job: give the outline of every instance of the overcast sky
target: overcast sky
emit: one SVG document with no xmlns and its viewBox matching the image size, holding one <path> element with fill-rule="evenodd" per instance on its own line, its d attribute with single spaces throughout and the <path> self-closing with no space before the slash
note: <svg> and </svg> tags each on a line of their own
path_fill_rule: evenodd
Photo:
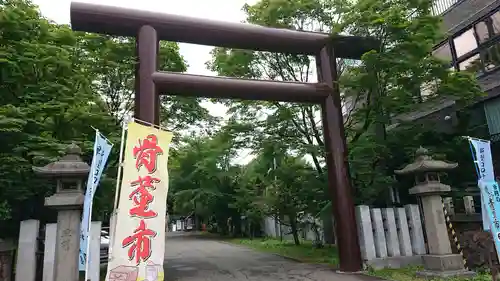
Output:
<svg viewBox="0 0 500 281">
<path fill-rule="evenodd" d="M 245 15 L 241 9 L 245 3 L 254 4 L 258 0 L 150 0 L 81 0 L 73 2 L 81 2 L 123 7 L 144 10 L 202 18 L 231 22 L 241 22 L 245 19 Z M 205 62 L 209 61 L 211 57 L 209 53 L 213 47 L 180 43 L 180 53 L 184 57 L 188 64 L 188 73 L 212 76 L 216 74 L 206 69 Z M 71 0 L 32 0 L 40 9 L 44 16 L 60 24 L 66 24 L 70 23 L 70 6 Z M 214 116 L 226 117 L 226 109 L 223 105 L 210 103 L 203 104 L 210 112 Z M 251 160 L 250 150 L 244 149 L 239 154 L 235 162 L 243 164 Z"/>
</svg>

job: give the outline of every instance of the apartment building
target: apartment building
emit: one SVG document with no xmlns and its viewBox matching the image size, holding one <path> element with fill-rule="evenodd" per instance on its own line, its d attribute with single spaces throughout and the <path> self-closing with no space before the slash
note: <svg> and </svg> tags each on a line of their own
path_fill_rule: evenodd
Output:
<svg viewBox="0 0 500 281">
<path fill-rule="evenodd" d="M 476 73 L 479 84 L 487 95 L 465 111 L 470 117 L 471 124 L 480 137 L 490 138 L 494 142 L 498 142 L 497 146 L 500 153 L 500 0 L 434 0 L 433 11 L 436 15 L 442 16 L 443 22 L 442 27 L 443 33 L 447 35 L 446 39 L 434 48 L 434 55 L 450 63 L 450 67 L 458 71 L 472 71 Z M 442 100 L 437 103 L 426 105 L 424 110 L 420 110 L 403 116 L 398 116 L 397 120 L 420 122 L 432 120 L 440 131 L 453 131 L 453 123 L 457 121 L 457 115 L 466 113 L 456 111 L 454 100 Z"/>
</svg>

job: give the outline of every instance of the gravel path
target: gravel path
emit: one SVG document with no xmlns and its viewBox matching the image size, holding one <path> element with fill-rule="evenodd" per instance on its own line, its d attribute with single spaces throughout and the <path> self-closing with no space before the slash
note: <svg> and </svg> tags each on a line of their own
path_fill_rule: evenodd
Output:
<svg viewBox="0 0 500 281">
<path fill-rule="evenodd" d="M 355 275 L 335 273 L 332 269 L 326 267 L 295 262 L 275 255 L 263 253 L 242 247 L 222 242 L 202 236 L 182 233 L 169 233 L 167 237 L 165 259 L 165 281 L 245 281 L 249 280 L 256 281 L 272 281 L 283 280 L 306 281 L 375 281 L 379 279 L 362 275 Z"/>
</svg>

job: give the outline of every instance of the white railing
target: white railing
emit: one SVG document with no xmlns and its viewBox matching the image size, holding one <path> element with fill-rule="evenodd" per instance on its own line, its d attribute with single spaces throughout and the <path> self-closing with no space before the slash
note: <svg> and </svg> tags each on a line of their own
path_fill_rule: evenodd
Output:
<svg viewBox="0 0 500 281">
<path fill-rule="evenodd" d="M 452 7 L 454 5 L 463 0 L 435 0 L 433 1 L 432 10 L 433 14 L 437 16 L 442 14 Z"/>
</svg>

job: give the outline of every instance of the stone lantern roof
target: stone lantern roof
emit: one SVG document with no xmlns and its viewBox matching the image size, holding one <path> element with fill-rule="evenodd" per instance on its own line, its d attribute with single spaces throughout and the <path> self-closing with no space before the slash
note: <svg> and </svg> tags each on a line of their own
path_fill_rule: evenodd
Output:
<svg viewBox="0 0 500 281">
<path fill-rule="evenodd" d="M 407 165 L 401 170 L 395 170 L 394 172 L 399 175 L 403 175 L 423 173 L 430 172 L 436 172 L 450 170 L 458 167 L 458 163 L 452 163 L 433 159 L 429 154 L 428 149 L 421 147 L 416 151 L 416 156 L 414 162 Z"/>
<path fill-rule="evenodd" d="M 54 162 L 50 163 L 43 167 L 32 167 L 33 171 L 37 174 L 44 176 L 53 177 L 83 177 L 87 176 L 90 170 L 90 166 L 86 163 L 82 161 L 81 156 L 82 152 L 80 148 L 76 144 L 72 144 L 67 147 L 65 155 L 59 160 Z"/>
</svg>

